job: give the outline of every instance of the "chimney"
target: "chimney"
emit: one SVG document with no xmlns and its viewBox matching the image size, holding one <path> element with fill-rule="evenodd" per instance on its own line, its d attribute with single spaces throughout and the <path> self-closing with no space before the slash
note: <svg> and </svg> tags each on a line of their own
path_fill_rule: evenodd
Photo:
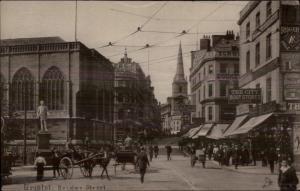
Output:
<svg viewBox="0 0 300 191">
<path fill-rule="evenodd" d="M 239 33 L 237 33 L 236 38 L 237 42 L 240 38 Z"/>
<path fill-rule="evenodd" d="M 209 51 L 210 49 L 210 40 L 209 36 L 204 35 L 202 39 L 200 39 L 200 50 L 205 50 Z"/>
<path fill-rule="evenodd" d="M 212 47 L 215 47 L 217 43 L 218 44 L 220 41 L 220 40 L 225 38 L 227 34 L 225 35 L 212 35 Z"/>
<path fill-rule="evenodd" d="M 226 39 L 229 40 L 234 40 L 235 38 L 234 32 L 232 30 L 228 30 L 226 33 Z"/>
</svg>

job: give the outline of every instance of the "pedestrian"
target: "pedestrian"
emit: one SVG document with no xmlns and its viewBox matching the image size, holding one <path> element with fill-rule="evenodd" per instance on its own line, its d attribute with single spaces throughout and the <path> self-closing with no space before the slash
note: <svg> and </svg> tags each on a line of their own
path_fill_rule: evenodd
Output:
<svg viewBox="0 0 300 191">
<path fill-rule="evenodd" d="M 206 152 L 205 148 L 201 148 L 197 150 L 196 151 L 196 156 L 200 159 L 198 160 L 202 163 L 202 167 L 205 168 L 206 158 Z"/>
<path fill-rule="evenodd" d="M 235 166 L 235 169 L 238 169 L 238 165 L 240 161 L 240 154 L 241 156 L 240 151 L 238 147 L 239 146 L 235 146 L 235 147 L 232 153 L 232 161 Z"/>
<path fill-rule="evenodd" d="M 276 160 L 277 156 L 276 158 L 276 153 L 274 148 L 270 148 L 269 153 L 268 151 L 267 158 L 270 166 L 270 170 L 273 175 L 274 172 L 274 164 Z"/>
<path fill-rule="evenodd" d="M 147 166 L 150 166 L 150 164 L 146 153 L 144 148 L 141 148 L 141 152 L 138 154 L 137 158 L 137 162 L 139 167 L 140 173 L 140 177 L 141 183 L 144 183 L 144 177 L 146 172 Z"/>
<path fill-rule="evenodd" d="M 158 157 L 159 149 L 158 145 L 155 145 L 154 148 L 154 153 L 156 159 Z"/>
<path fill-rule="evenodd" d="M 280 191 L 296 191 L 297 189 L 297 185 L 299 181 L 297 177 L 296 170 L 292 167 L 290 161 L 289 164 L 286 160 L 282 160 L 281 165 L 279 172 L 278 180 L 278 184 L 280 188 Z"/>
<path fill-rule="evenodd" d="M 151 144 L 148 148 L 148 150 L 150 161 L 152 161 L 153 155 L 154 150 L 152 145 Z"/>
<path fill-rule="evenodd" d="M 59 167 L 60 158 L 59 157 L 58 151 L 54 148 L 52 151 L 52 157 L 53 173 L 53 178 L 56 179 L 56 173 L 57 171 L 57 175 L 60 176 Z"/>
<path fill-rule="evenodd" d="M 172 147 L 169 145 L 166 146 L 167 154 L 167 160 L 171 160 Z"/>
<path fill-rule="evenodd" d="M 43 157 L 42 157 L 40 153 L 37 153 L 37 158 L 35 160 L 34 165 L 36 166 L 37 170 L 37 174 L 36 179 L 38 180 L 42 180 L 44 175 L 44 167 L 46 164 L 45 158 Z"/>
</svg>

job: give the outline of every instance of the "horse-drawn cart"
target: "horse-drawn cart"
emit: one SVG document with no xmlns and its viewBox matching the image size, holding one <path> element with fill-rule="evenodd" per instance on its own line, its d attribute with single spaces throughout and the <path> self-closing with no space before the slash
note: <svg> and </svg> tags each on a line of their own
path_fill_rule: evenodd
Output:
<svg viewBox="0 0 300 191">
<path fill-rule="evenodd" d="M 135 169 L 136 167 L 136 159 L 137 155 L 136 152 L 135 152 L 131 150 L 125 150 L 121 151 L 117 151 L 115 154 L 115 164 L 113 164 L 115 173 L 116 176 L 116 168 L 118 165 L 122 165 L 123 170 L 124 169 L 126 164 L 130 164 L 134 165 Z"/>
<path fill-rule="evenodd" d="M 107 170 L 108 163 L 109 165 L 110 158 L 106 156 L 105 158 L 104 153 L 99 153 L 93 154 L 95 153 L 84 152 L 86 153 L 76 154 L 75 153 L 75 157 L 77 155 L 78 156 L 74 158 L 74 154 L 70 156 L 70 155 L 63 156 L 60 161 L 59 168 L 60 173 L 62 177 L 66 179 L 70 179 L 71 178 L 73 174 L 73 170 L 74 166 L 78 165 L 83 176 L 87 177 L 91 177 L 94 167 L 98 164 L 103 169 L 101 175 L 102 178 L 104 172 L 105 172 L 108 179 L 110 179 L 109 178 Z"/>
</svg>

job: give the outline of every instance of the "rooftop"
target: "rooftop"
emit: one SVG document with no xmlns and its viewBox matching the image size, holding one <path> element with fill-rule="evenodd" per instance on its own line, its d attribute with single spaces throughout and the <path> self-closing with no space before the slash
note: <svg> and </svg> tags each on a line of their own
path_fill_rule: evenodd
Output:
<svg viewBox="0 0 300 191">
<path fill-rule="evenodd" d="M 3 39 L 0 41 L 0 45 L 3 46 L 10 46 L 21 45 L 38 44 L 56 43 L 60 43 L 67 42 L 61 38 L 56 36 L 57 37 L 45 37 L 27 38 L 23 38 L 7 39 Z"/>
</svg>

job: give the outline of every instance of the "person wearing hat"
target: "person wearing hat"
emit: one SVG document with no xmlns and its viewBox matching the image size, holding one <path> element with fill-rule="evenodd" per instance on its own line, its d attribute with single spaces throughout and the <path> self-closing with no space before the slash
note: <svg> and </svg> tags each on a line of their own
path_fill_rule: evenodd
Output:
<svg viewBox="0 0 300 191">
<path fill-rule="evenodd" d="M 138 155 L 137 158 L 138 167 L 139 165 L 140 177 L 141 183 L 145 182 L 144 181 L 144 177 L 146 172 L 147 166 L 151 166 L 150 165 L 144 146 L 143 148 L 142 146 L 141 151 Z"/>
<path fill-rule="evenodd" d="M 37 153 L 37 158 L 35 160 L 34 165 L 36 166 L 37 170 L 37 175 L 36 179 L 38 180 L 42 180 L 44 175 L 44 167 L 46 164 L 45 158 L 41 156 L 41 153 Z"/>
<path fill-rule="evenodd" d="M 281 165 L 279 172 L 278 180 L 278 184 L 280 188 L 280 191 L 296 191 L 297 189 L 297 185 L 299 181 L 297 176 L 296 171 L 291 165 L 291 161 L 287 162 L 287 160 L 282 160 Z"/>
</svg>

